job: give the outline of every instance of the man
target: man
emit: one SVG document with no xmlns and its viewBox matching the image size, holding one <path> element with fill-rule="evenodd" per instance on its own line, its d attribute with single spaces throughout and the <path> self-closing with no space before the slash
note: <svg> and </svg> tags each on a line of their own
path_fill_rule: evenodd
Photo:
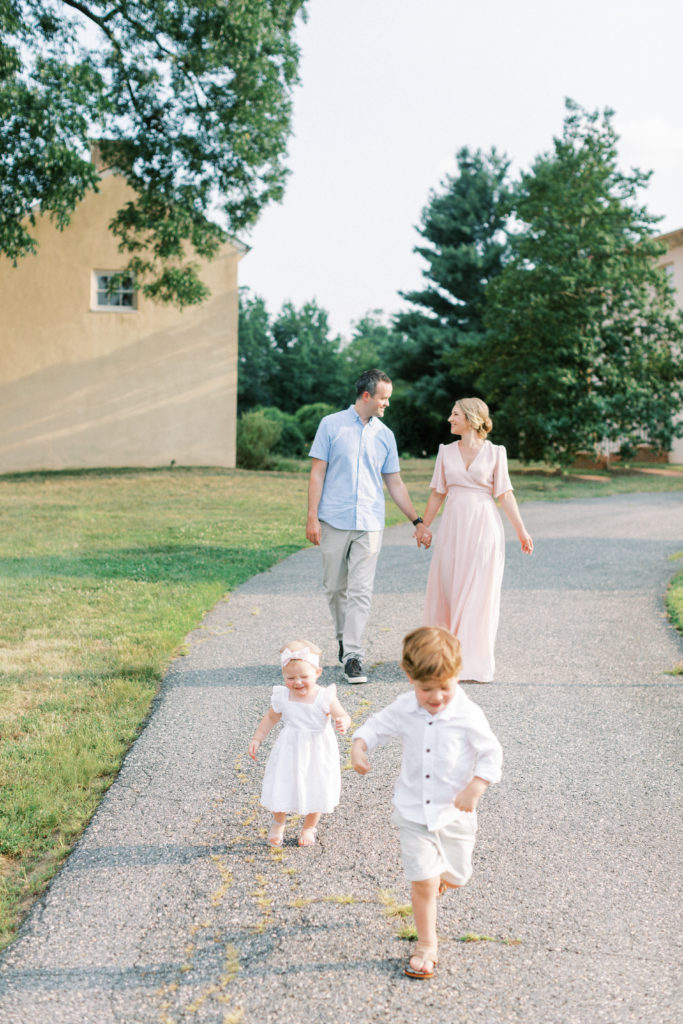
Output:
<svg viewBox="0 0 683 1024">
<path fill-rule="evenodd" d="M 309 541 L 321 547 L 323 567 L 323 585 L 334 621 L 340 656 L 349 683 L 367 682 L 362 666 L 364 633 L 370 612 L 374 578 L 385 523 L 384 481 L 392 499 L 415 527 L 417 544 L 429 545 L 431 535 L 416 512 L 406 487 L 400 476 L 398 453 L 393 432 L 381 422 L 392 392 L 392 382 L 386 374 L 376 368 L 364 372 L 356 382 L 356 402 L 346 410 L 324 417 L 320 423 L 310 451 L 311 465 L 306 535 Z"/>
</svg>

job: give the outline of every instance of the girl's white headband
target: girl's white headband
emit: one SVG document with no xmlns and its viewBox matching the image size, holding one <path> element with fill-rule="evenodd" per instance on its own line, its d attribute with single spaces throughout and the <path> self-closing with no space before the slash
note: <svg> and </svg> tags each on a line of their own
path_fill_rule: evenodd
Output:
<svg viewBox="0 0 683 1024">
<path fill-rule="evenodd" d="M 319 655 L 311 651 L 307 646 L 293 651 L 286 647 L 281 653 L 281 667 L 284 668 L 291 660 L 303 660 L 318 668 L 320 667 L 320 659 Z"/>
</svg>

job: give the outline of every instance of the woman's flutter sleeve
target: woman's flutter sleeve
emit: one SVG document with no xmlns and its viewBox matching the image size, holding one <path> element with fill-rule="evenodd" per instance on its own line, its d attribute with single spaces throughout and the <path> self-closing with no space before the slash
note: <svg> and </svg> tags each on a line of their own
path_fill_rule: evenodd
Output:
<svg viewBox="0 0 683 1024">
<path fill-rule="evenodd" d="M 431 482 L 430 483 L 430 488 L 435 490 L 441 494 L 446 494 L 448 491 L 445 474 L 444 459 L 444 445 L 439 445 L 437 457 Z"/>
<path fill-rule="evenodd" d="M 496 460 L 494 468 L 493 487 L 493 497 L 497 498 L 504 493 L 513 489 L 509 474 L 506 449 L 501 445 L 496 447 Z"/>
</svg>

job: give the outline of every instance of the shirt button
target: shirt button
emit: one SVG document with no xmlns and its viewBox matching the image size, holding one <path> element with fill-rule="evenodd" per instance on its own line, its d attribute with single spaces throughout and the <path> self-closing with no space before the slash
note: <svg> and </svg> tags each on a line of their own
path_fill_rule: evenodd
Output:
<svg viewBox="0 0 683 1024">
<path fill-rule="evenodd" d="M 430 778 L 430 775 L 428 774 L 424 777 L 428 779 Z"/>
<path fill-rule="evenodd" d="M 429 753 L 430 752 L 430 748 L 427 748 L 426 751 L 426 753 Z"/>
<path fill-rule="evenodd" d="M 430 802 L 429 798 L 427 801 L 426 799 L 426 804 L 429 804 Z"/>
</svg>

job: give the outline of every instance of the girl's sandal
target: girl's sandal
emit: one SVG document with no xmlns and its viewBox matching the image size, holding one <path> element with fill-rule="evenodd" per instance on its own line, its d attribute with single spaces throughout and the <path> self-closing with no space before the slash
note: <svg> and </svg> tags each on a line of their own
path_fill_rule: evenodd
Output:
<svg viewBox="0 0 683 1024">
<path fill-rule="evenodd" d="M 405 975 L 411 978 L 423 980 L 428 980 L 434 977 L 434 969 L 437 965 L 437 945 L 429 943 L 418 941 L 414 952 L 410 958 L 408 963 L 404 970 Z M 413 959 L 417 959 L 421 960 L 421 967 L 413 967 L 412 963 Z M 431 963 L 431 970 L 426 966 Z"/>
<path fill-rule="evenodd" d="M 299 847 L 307 847 L 315 845 L 316 839 L 317 827 L 305 827 L 302 828 L 298 842 Z M 307 832 L 310 836 L 306 836 Z"/>
<path fill-rule="evenodd" d="M 440 878 L 440 882 L 438 890 L 438 895 L 441 896 L 445 894 L 448 890 L 460 888 L 459 887 L 451 884 Z"/>
<path fill-rule="evenodd" d="M 283 840 L 285 828 L 285 823 L 280 824 L 274 821 L 268 834 L 268 842 L 271 847 L 281 847 L 283 844 Z"/>
</svg>

